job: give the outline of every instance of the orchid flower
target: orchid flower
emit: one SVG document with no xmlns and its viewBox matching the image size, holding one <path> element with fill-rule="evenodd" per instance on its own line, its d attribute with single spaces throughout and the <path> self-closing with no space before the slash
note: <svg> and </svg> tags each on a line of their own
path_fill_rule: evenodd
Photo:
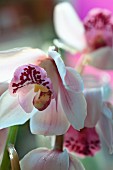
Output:
<svg viewBox="0 0 113 170">
<path fill-rule="evenodd" d="M 96 133 L 96 129 L 95 127 L 91 128 L 87 128 L 87 127 L 84 128 L 79 131 L 75 130 L 71 125 L 70 127 L 65 135 L 64 142 L 64 147 L 68 149 L 69 152 L 72 152 L 81 157 L 89 156 L 93 156 L 101 149 L 99 136 L 97 132 Z"/>
<path fill-rule="evenodd" d="M 93 70 L 92 74 L 90 71 L 90 74 L 94 75 L 91 77 L 89 77 L 89 81 L 87 78 L 84 80 L 85 86 L 84 94 L 86 99 L 87 105 L 87 116 L 85 120 L 85 127 L 96 127 L 102 133 L 106 143 L 109 148 L 110 153 L 113 153 L 113 120 L 112 122 L 113 116 L 113 111 L 111 105 L 112 104 L 107 104 L 105 103 L 110 103 L 109 99 L 111 91 L 111 89 L 109 89 L 110 75 L 105 72 L 99 72 L 94 71 L 95 69 Z M 104 128 L 105 126 L 107 129 L 107 133 Z M 86 84 L 85 82 L 86 80 Z"/>
<path fill-rule="evenodd" d="M 96 7 L 105 9 L 105 8 L 113 12 L 113 9 L 111 5 L 112 4 L 112 0 L 105 0 L 101 1 L 97 0 L 93 1 L 85 0 L 84 1 L 80 0 L 79 1 L 71 0 L 71 1 L 73 5 L 77 11 L 77 12 L 81 18 L 82 19 L 86 16 L 87 12 L 93 8 L 95 8 Z"/>
<path fill-rule="evenodd" d="M 103 138 L 107 145 L 109 149 L 109 153 L 113 153 L 113 107 L 108 100 L 108 102 L 105 101 L 109 98 L 108 92 L 109 76 L 106 72 L 101 72 L 95 71 L 96 69 L 88 71 L 87 70 L 87 74 L 83 76 L 84 83 L 85 87 L 84 94 L 86 99 L 87 105 L 87 115 L 85 121 L 85 127 L 81 130 L 79 132 L 72 128 L 71 126 L 65 135 L 65 139 L 64 146 L 70 151 L 68 152 L 73 152 L 78 155 L 82 156 L 94 156 L 100 149 L 101 142 L 99 138 L 100 134 L 102 134 Z"/>
<path fill-rule="evenodd" d="M 33 150 L 26 155 L 24 157 L 20 162 L 20 164 L 21 170 L 26 170 L 24 169 L 31 170 L 41 170 L 39 169 L 46 170 L 60 170 L 85 170 L 83 166 L 79 160 L 76 157 L 69 153 L 68 154 L 66 150 L 63 151 L 49 150 L 46 148 L 41 148 Z"/>
<path fill-rule="evenodd" d="M 113 27 L 113 17 L 111 12 L 106 9 L 99 9 L 101 8 L 96 9 L 96 8 L 91 10 L 86 17 L 83 22 L 80 20 L 77 14 L 71 5 L 67 2 L 64 2 L 57 5 L 56 6 L 54 10 L 54 23 L 55 29 L 57 34 L 63 42 L 76 50 L 80 53 L 84 55 L 84 57 L 89 58 L 90 58 L 90 62 L 89 64 L 102 69 L 112 69 L 113 67 L 112 47 Z"/>
<path fill-rule="evenodd" d="M 65 67 L 65 66 L 61 58 L 59 53 L 51 49 L 49 51 L 48 55 L 40 51 L 42 50 L 27 48 L 12 50 L 1 53 L 1 58 L 2 64 L 0 63 L 4 71 L 4 78 L 6 74 L 6 80 L 10 77 L 14 74 L 13 78 L 9 84 L 9 89 L 1 96 L 0 103 L 0 129 L 14 125 L 21 124 L 25 123 L 30 118 L 30 128 L 32 133 L 34 134 L 55 135 L 64 134 L 67 130 L 70 124 L 76 129 L 80 129 L 84 127 L 84 122 L 86 115 L 86 102 L 83 93 L 83 82 L 79 74 L 73 69 L 69 67 Z M 8 76 L 5 69 L 8 65 L 8 62 L 11 67 L 11 71 L 10 69 Z M 11 60 L 13 63 L 11 65 Z M 15 71 L 13 70 L 17 67 Z"/>
<path fill-rule="evenodd" d="M 97 123 L 100 118 L 101 114 L 102 116 L 102 112 L 104 105 L 104 103 L 107 101 L 109 101 L 110 93 L 111 95 L 111 90 L 112 90 L 109 84 L 110 84 L 111 78 L 105 71 L 101 71 L 95 68 L 90 67 L 86 67 L 84 71 L 83 78 L 85 88 L 84 89 L 84 93 L 83 91 L 87 104 L 87 115 L 85 121 L 85 126 L 88 127 L 94 127 Z"/>
</svg>

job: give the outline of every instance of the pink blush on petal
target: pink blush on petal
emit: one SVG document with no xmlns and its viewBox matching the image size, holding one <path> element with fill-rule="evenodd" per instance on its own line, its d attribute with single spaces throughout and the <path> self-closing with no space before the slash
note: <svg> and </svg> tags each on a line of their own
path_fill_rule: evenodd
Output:
<svg viewBox="0 0 113 170">
<path fill-rule="evenodd" d="M 65 135 L 64 144 L 64 146 L 70 151 L 68 152 L 73 152 L 78 155 L 83 157 L 86 156 L 93 156 L 97 153 L 96 152 L 100 150 L 100 142 L 99 137 L 97 133 L 95 128 L 83 128 L 82 130 L 78 131 L 72 128 L 74 127 L 71 126 Z"/>
</svg>

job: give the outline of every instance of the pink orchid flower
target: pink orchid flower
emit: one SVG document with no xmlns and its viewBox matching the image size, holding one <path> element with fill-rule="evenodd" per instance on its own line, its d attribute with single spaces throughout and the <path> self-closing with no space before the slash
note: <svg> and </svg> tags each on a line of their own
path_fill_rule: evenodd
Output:
<svg viewBox="0 0 113 170">
<path fill-rule="evenodd" d="M 87 104 L 87 116 L 85 120 L 85 127 L 89 127 L 89 128 L 97 126 L 95 127 L 97 128 L 98 126 L 99 132 L 100 133 L 101 133 L 109 149 L 109 153 L 113 153 L 113 114 L 112 103 L 109 99 L 112 94 L 112 87 L 110 87 L 111 78 L 108 73 L 105 72 L 91 67 L 84 69 L 84 75 L 88 75 L 85 77 L 89 76 L 88 78 L 84 79 L 85 87 L 85 88 L 84 92 Z M 105 129 L 106 126 L 107 132 Z M 86 84 L 85 82 L 86 80 Z"/>
<path fill-rule="evenodd" d="M 99 138 L 100 134 L 101 134 L 109 149 L 109 153 L 113 153 L 113 106 L 109 101 L 111 90 L 109 86 L 110 81 L 110 77 L 106 72 L 97 70 L 97 69 L 90 67 L 86 67 L 84 71 L 84 76 L 83 76 L 85 88 L 84 92 L 87 104 L 87 114 L 85 122 L 85 127 L 81 130 L 79 132 L 72 128 L 71 126 L 65 135 L 65 141 L 64 145 L 69 151 L 81 156 L 94 156 L 100 149 L 101 142 Z"/>
<path fill-rule="evenodd" d="M 68 2 L 57 4 L 54 10 L 54 23 L 55 29 L 57 34 L 63 42 L 74 49 L 79 53 L 84 54 L 84 58 L 87 54 L 90 59 L 90 64 L 96 67 L 103 69 L 112 69 L 113 67 L 112 46 L 113 26 L 113 16 L 111 12 L 106 9 L 103 9 L 97 8 L 91 10 L 86 17 L 83 22 L 80 20 L 77 14 L 73 8 Z"/>
<path fill-rule="evenodd" d="M 20 162 L 20 164 L 21 170 L 26 170 L 24 169 L 31 170 L 49 170 L 81 170 L 85 170 L 85 169 L 81 163 L 76 157 L 69 153 L 68 154 L 66 150 L 63 151 L 49 150 L 45 148 L 39 148 L 41 149 L 37 149 L 33 150 L 26 155 L 24 157 Z"/>
<path fill-rule="evenodd" d="M 30 126 L 31 132 L 35 134 L 54 135 L 64 134 L 67 130 L 70 124 L 76 129 L 80 129 L 84 127 L 84 122 L 86 115 L 86 102 L 83 93 L 83 82 L 79 74 L 73 69 L 65 66 L 61 58 L 59 53 L 55 51 L 50 49 L 48 55 L 41 51 L 42 50 L 27 48 L 12 50 L 1 53 L 1 61 L 2 63 L 0 69 L 4 69 L 3 73 L 4 77 L 2 75 L 1 78 L 2 79 L 6 78 L 6 80 L 14 74 L 13 78 L 9 86 L 9 90 L 4 93 L 1 97 L 0 102 L 0 129 L 7 127 L 18 124 L 23 124 L 30 118 Z M 11 70 L 7 70 L 4 68 L 8 68 L 8 65 L 11 66 Z M 14 72 L 15 67 L 16 67 L 16 71 Z M 7 71 L 9 72 L 7 76 Z"/>
<path fill-rule="evenodd" d="M 112 5 L 112 0 L 105 0 L 101 1 L 97 0 L 93 1 L 85 0 L 84 1 L 80 0 L 79 1 L 71 0 L 71 1 L 73 5 L 77 11 L 77 12 L 81 18 L 82 19 L 87 15 L 88 11 L 92 9 L 93 8 L 101 8 L 105 9 L 105 8 L 113 12 L 113 9 L 111 3 Z"/>
<path fill-rule="evenodd" d="M 85 127 L 79 131 L 78 131 L 71 126 L 70 127 L 66 133 L 65 135 L 64 142 L 64 146 L 70 153 L 72 152 L 77 155 L 81 157 L 90 156 L 94 156 L 99 150 L 100 152 L 101 146 L 101 141 L 99 136 L 102 135 L 103 139 L 108 147 L 109 149 L 109 153 L 112 154 L 113 152 L 113 107 L 112 105 L 112 110 L 110 104 L 111 103 L 104 103 L 103 109 L 103 113 L 100 117 L 100 118 L 95 126 L 96 127 L 88 128 L 90 127 Z"/>
<path fill-rule="evenodd" d="M 70 127 L 65 135 L 64 140 L 64 147 L 68 149 L 69 152 L 72 152 L 81 157 L 89 156 L 93 156 L 101 149 L 99 136 L 97 132 L 96 133 L 96 129 L 95 127 L 91 128 L 86 128 L 86 127 L 82 129 L 79 131 L 75 130 L 71 125 Z"/>
</svg>

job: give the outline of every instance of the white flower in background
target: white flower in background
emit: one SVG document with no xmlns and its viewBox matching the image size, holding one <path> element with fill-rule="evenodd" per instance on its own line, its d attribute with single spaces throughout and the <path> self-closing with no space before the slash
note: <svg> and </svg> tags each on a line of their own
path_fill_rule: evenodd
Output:
<svg viewBox="0 0 113 170">
<path fill-rule="evenodd" d="M 67 2 L 63 2 L 55 6 L 54 13 L 54 26 L 57 34 L 62 41 L 69 46 L 75 49 L 76 52 L 81 53 L 85 56 L 87 54 L 90 59 L 90 64 L 96 67 L 103 69 L 113 69 L 113 52 L 112 48 L 113 44 L 113 16 L 111 12 L 109 10 L 105 9 L 95 8 L 90 11 L 84 20 L 82 22 L 74 9 L 71 5 L 71 4 Z"/>
</svg>

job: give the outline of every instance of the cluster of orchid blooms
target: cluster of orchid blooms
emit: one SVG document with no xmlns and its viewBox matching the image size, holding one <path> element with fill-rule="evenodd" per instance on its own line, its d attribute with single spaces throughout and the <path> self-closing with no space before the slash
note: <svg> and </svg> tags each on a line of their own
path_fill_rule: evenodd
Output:
<svg viewBox="0 0 113 170">
<path fill-rule="evenodd" d="M 52 136 L 56 137 L 54 146 L 52 149 L 44 148 L 38 148 L 31 151 L 23 157 L 23 158 L 20 162 L 13 144 L 8 147 L 9 154 L 11 161 L 11 166 L 12 170 L 47 170 L 84 170 L 84 167 L 77 157 L 94 156 L 101 148 L 101 143 L 100 134 L 101 134 L 107 145 L 111 154 L 113 151 L 113 111 L 112 80 L 113 58 L 112 54 L 113 26 L 113 17 L 110 11 L 103 9 L 94 9 L 89 12 L 83 22 L 79 18 L 70 4 L 66 2 L 56 5 L 54 12 L 54 23 L 56 32 L 62 42 L 61 44 L 69 50 L 74 49 L 75 53 L 73 57 L 73 61 L 76 67 L 65 66 L 65 65 L 57 48 L 53 46 L 48 49 L 48 55 L 39 49 L 27 48 L 19 48 L 0 52 L 0 116 L 0 146 L 1 166 L 1 170 L 5 170 L 3 167 L 3 162 L 4 158 L 3 153 L 8 134 L 8 128 L 17 125 L 23 124 L 29 120 L 29 124 L 31 133 L 39 135 Z"/>
</svg>

